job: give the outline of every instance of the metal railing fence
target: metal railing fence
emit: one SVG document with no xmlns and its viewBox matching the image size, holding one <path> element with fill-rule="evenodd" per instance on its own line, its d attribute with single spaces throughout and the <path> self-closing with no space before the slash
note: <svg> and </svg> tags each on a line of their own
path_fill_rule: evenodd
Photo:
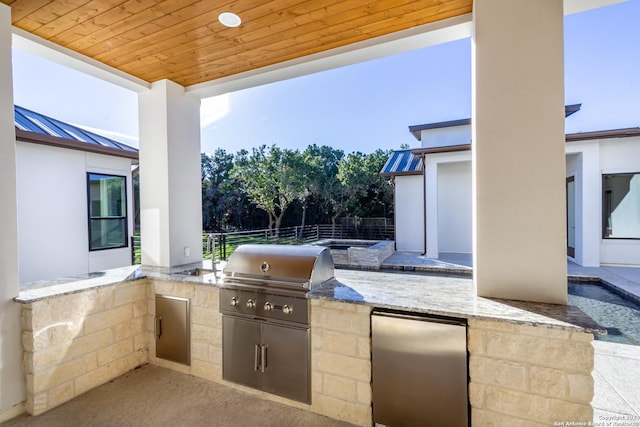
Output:
<svg viewBox="0 0 640 427">
<path fill-rule="evenodd" d="M 246 231 L 211 233 L 204 233 L 202 237 L 203 259 L 225 260 L 239 245 L 251 243 L 266 244 L 303 244 L 325 239 L 354 239 L 377 240 L 394 240 L 394 225 L 387 222 L 379 222 L 372 224 L 326 224 L 310 225 L 303 227 L 297 226 L 280 228 L 276 234 L 276 229 L 263 229 Z M 137 232 L 131 239 L 132 257 L 132 264 L 140 264 L 141 260 L 140 241 L 140 236 Z"/>
</svg>

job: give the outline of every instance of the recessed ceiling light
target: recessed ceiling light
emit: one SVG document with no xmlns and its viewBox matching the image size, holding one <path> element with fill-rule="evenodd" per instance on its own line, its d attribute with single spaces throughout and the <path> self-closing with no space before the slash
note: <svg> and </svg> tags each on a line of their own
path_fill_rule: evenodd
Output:
<svg viewBox="0 0 640 427">
<path fill-rule="evenodd" d="M 241 18 L 237 15 L 235 13 L 229 12 L 222 12 L 218 17 L 219 22 L 228 27 L 238 27 L 241 23 Z"/>
</svg>

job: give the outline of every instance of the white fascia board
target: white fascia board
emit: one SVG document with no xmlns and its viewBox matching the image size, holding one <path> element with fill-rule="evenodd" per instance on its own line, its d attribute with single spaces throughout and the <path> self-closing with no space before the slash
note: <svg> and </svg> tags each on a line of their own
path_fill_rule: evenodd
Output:
<svg viewBox="0 0 640 427">
<path fill-rule="evenodd" d="M 135 92 L 141 92 L 150 89 L 150 84 L 143 80 L 74 51 L 18 28 L 14 26 L 12 30 L 13 35 L 12 40 L 13 46 L 17 48 L 76 70 Z"/>
<path fill-rule="evenodd" d="M 589 10 L 627 1 L 628 0 L 564 0 L 563 6 L 564 8 L 564 14 L 568 15 Z"/>
<path fill-rule="evenodd" d="M 391 55 L 470 37 L 472 26 L 472 13 L 420 26 L 319 53 L 222 78 L 186 87 L 186 92 L 202 99 L 227 93 L 276 82 L 358 63 Z"/>
</svg>

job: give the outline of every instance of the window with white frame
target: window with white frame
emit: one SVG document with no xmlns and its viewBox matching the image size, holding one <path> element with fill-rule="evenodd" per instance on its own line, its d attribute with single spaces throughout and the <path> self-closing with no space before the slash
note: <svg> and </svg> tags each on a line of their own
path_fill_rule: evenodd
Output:
<svg viewBox="0 0 640 427">
<path fill-rule="evenodd" d="M 127 247 L 127 228 L 126 177 L 122 176 L 93 173 L 87 173 L 88 197 L 89 227 L 89 250 L 92 251 L 124 247 Z"/>
<path fill-rule="evenodd" d="M 625 173 L 623 174 L 607 174 L 603 175 L 603 237 L 609 239 L 640 239 L 640 173 Z"/>
</svg>

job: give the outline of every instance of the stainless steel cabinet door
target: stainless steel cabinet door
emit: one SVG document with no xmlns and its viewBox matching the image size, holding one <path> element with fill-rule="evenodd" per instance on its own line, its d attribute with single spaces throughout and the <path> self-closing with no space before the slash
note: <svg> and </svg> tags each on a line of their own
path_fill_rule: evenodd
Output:
<svg viewBox="0 0 640 427">
<path fill-rule="evenodd" d="M 156 357 L 172 361 L 186 365 L 190 365 L 190 338 L 189 315 L 189 299 L 160 295 L 156 295 L 155 304 L 156 315 L 155 320 L 156 350 Z"/>
<path fill-rule="evenodd" d="M 262 345 L 264 349 L 264 391 L 272 393 L 298 401 L 309 403 L 310 399 L 309 392 L 309 330 L 275 325 L 264 324 L 262 331 Z"/>
<path fill-rule="evenodd" d="M 261 388 L 262 384 L 262 374 L 260 371 L 260 347 L 261 327 L 260 323 L 228 316 L 223 316 L 223 379 L 256 388 Z"/>
<path fill-rule="evenodd" d="M 436 319 L 375 311 L 372 317 L 372 381 L 374 422 L 395 427 L 409 426 L 434 427 L 448 426 L 467 427 L 469 423 L 468 416 L 468 389 L 466 326 Z"/>
</svg>

